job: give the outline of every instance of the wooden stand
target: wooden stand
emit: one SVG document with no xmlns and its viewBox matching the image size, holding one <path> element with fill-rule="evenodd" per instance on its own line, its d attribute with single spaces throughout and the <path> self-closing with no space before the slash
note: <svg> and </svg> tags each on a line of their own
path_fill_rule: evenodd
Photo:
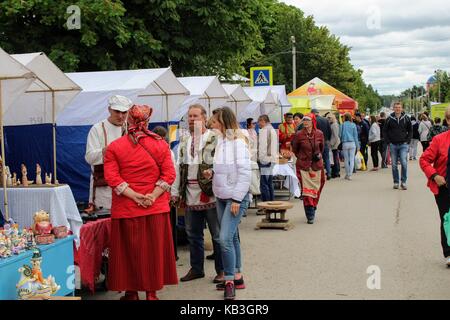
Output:
<svg viewBox="0 0 450 320">
<path fill-rule="evenodd" d="M 288 209 L 294 208 L 292 203 L 281 201 L 274 201 L 272 202 L 263 202 L 258 204 L 258 208 L 264 209 L 265 217 L 261 222 L 257 223 L 256 230 L 263 229 L 281 229 L 287 231 L 293 228 L 293 224 L 288 221 L 285 216 L 287 208 Z M 277 218 L 277 214 L 281 215 Z"/>
</svg>

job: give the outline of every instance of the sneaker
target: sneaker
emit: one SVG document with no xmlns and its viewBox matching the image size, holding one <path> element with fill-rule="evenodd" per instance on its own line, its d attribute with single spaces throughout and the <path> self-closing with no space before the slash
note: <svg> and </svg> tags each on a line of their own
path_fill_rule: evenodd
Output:
<svg viewBox="0 0 450 320">
<path fill-rule="evenodd" d="M 313 223 L 314 225 L 314 219 L 308 219 L 307 223 L 312 225 Z"/>
<path fill-rule="evenodd" d="M 225 300 L 234 300 L 236 295 L 235 292 L 235 287 L 233 283 L 234 282 L 229 282 L 225 284 L 224 297 Z"/>
<path fill-rule="evenodd" d="M 352 179 L 352 177 L 350 176 L 346 176 L 345 179 L 351 181 Z"/>
<path fill-rule="evenodd" d="M 401 189 L 403 190 L 407 190 L 407 185 L 403 183 L 401 185 Z"/>
<path fill-rule="evenodd" d="M 235 278 L 234 283 L 235 289 L 245 289 L 245 285 L 243 277 L 241 277 L 241 278 L 237 280 Z M 223 280 L 222 282 L 216 285 L 216 289 L 221 291 L 224 290 L 225 290 L 225 283 Z"/>
<path fill-rule="evenodd" d="M 445 260 L 446 258 L 446 264 L 449 268 L 450 266 L 450 257 L 446 257 Z"/>
<path fill-rule="evenodd" d="M 393 188 L 395 189 L 399 189 L 399 184 L 397 183 L 395 184 L 394 184 Z"/>
</svg>

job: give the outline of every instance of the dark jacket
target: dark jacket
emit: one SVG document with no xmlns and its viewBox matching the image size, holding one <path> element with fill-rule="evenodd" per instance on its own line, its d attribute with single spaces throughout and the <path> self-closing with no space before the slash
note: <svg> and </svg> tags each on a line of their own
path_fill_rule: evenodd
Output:
<svg viewBox="0 0 450 320">
<path fill-rule="evenodd" d="M 308 138 L 307 129 L 303 129 L 296 133 L 293 144 L 293 151 L 297 158 L 297 164 L 296 162 L 297 171 L 300 170 L 308 171 L 311 167 L 315 172 L 324 169 L 323 162 L 323 158 L 318 161 L 313 161 L 313 154 L 322 154 L 324 149 L 324 138 L 323 133 L 319 130 L 313 130 L 314 134 L 312 139 Z"/>
<path fill-rule="evenodd" d="M 384 131 L 383 133 L 385 122 L 386 124 L 386 119 L 380 119 L 378 122 L 380 127 L 380 130 L 381 140 L 385 141 L 384 140 Z"/>
<path fill-rule="evenodd" d="M 418 130 L 419 126 L 419 122 L 417 121 L 412 125 L 413 129 L 413 133 L 412 138 L 415 139 L 420 140 L 420 134 Z"/>
<path fill-rule="evenodd" d="M 327 141 L 327 142 L 331 140 L 332 133 L 331 128 L 329 121 L 325 118 L 321 116 L 316 116 L 317 128 L 318 129 L 323 133 L 325 141 Z"/>
<path fill-rule="evenodd" d="M 384 133 L 384 138 L 386 143 L 398 144 L 402 144 L 406 143 L 409 144 L 412 138 L 412 124 L 410 118 L 403 112 L 399 118 L 395 117 L 395 113 L 392 113 L 386 121 L 383 129 Z"/>
<path fill-rule="evenodd" d="M 367 144 L 369 135 L 370 127 L 370 125 L 364 120 L 363 119 L 360 123 L 356 123 L 358 131 L 359 139 L 362 144 Z"/>
</svg>

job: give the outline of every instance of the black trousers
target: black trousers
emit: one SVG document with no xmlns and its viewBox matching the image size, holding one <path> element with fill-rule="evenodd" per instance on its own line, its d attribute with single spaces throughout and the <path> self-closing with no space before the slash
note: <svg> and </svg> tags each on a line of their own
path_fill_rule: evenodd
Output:
<svg viewBox="0 0 450 320">
<path fill-rule="evenodd" d="M 375 141 L 377 142 L 373 142 L 370 144 L 371 152 L 371 156 L 374 168 L 378 168 L 379 166 L 379 161 L 378 152 L 380 151 L 381 145 L 381 141 Z"/>
<path fill-rule="evenodd" d="M 441 245 L 443 250 L 443 254 L 445 258 L 450 257 L 450 248 L 447 243 L 447 237 L 446 237 L 443 225 L 443 218 L 445 214 L 449 211 L 450 204 L 450 200 L 449 191 L 447 187 L 441 187 L 439 190 L 439 194 L 435 196 L 436 201 L 439 211 L 441 222 L 440 226 L 441 240 Z"/>
<path fill-rule="evenodd" d="M 426 141 L 421 141 L 421 142 L 423 149 L 423 151 L 424 153 L 429 146 L 430 144 L 430 142 Z"/>
<path fill-rule="evenodd" d="M 387 143 L 383 140 L 381 140 L 380 145 L 380 147 L 379 152 L 381 153 L 382 163 L 382 167 L 387 167 L 387 151 L 388 147 Z"/>
<path fill-rule="evenodd" d="M 367 146 L 368 142 L 364 140 L 362 141 L 361 142 L 361 150 L 360 150 L 363 156 L 365 162 L 366 168 L 368 165 L 368 148 Z"/>
</svg>

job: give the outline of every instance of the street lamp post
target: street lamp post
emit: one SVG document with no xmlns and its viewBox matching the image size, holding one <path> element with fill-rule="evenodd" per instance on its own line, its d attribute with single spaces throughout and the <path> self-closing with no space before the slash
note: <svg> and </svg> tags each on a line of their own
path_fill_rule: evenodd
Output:
<svg viewBox="0 0 450 320">
<path fill-rule="evenodd" d="M 291 36 L 292 48 L 292 63 L 293 81 L 293 86 L 292 90 L 295 90 L 296 88 L 296 47 L 295 45 L 296 41 L 294 36 Z"/>
</svg>

